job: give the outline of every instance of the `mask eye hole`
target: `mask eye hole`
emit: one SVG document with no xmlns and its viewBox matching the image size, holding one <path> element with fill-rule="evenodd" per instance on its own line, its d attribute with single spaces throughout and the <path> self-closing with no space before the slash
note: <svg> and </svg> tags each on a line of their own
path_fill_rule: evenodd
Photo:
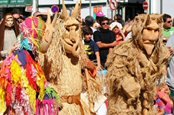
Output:
<svg viewBox="0 0 174 115">
<path fill-rule="evenodd" d="M 152 28 L 145 28 L 149 31 L 152 31 Z"/>
<path fill-rule="evenodd" d="M 76 31 L 80 28 L 78 27 L 80 26 L 76 25 Z"/>
<path fill-rule="evenodd" d="M 76 32 L 79 28 L 79 25 L 71 25 L 74 26 L 75 26 L 75 30 Z M 70 31 L 70 28 L 71 26 L 68 26 L 64 28 L 68 31 Z"/>
<path fill-rule="evenodd" d="M 64 28 L 68 31 L 70 31 L 69 27 Z"/>
<path fill-rule="evenodd" d="M 155 29 L 155 32 L 158 32 L 159 31 L 159 27 L 158 29 Z"/>
</svg>

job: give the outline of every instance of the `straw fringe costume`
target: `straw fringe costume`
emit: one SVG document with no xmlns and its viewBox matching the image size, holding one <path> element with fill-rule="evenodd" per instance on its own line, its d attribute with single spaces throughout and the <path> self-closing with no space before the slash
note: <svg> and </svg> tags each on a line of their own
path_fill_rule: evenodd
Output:
<svg viewBox="0 0 174 115">
<path fill-rule="evenodd" d="M 90 115 L 90 112 L 88 106 L 86 106 L 85 102 L 82 102 L 81 97 L 83 86 L 84 80 L 83 82 L 84 76 L 82 76 L 82 69 L 86 66 L 88 61 L 87 56 L 83 47 L 81 33 L 80 23 L 78 19 L 79 19 L 80 15 L 80 4 L 77 3 L 72 13 L 72 17 L 71 15 L 70 17 L 63 2 L 62 14 L 60 14 L 60 18 L 58 19 L 57 20 L 55 28 L 56 31 L 54 32 L 52 42 L 46 54 L 45 55 L 39 54 L 41 60 L 40 60 L 43 65 L 43 67 L 47 77 L 47 79 L 50 83 L 49 85 L 55 89 L 61 97 L 62 109 L 60 112 L 60 115 Z M 93 101 L 95 96 L 97 95 L 93 95 Z M 93 90 L 94 93 L 98 92 Z M 100 84 L 98 84 L 94 87 L 96 87 Z"/>
<path fill-rule="evenodd" d="M 157 81 L 161 78 L 164 72 L 169 55 L 167 48 L 162 44 L 161 39 L 161 33 L 162 23 L 160 15 L 147 15 L 143 14 L 136 17 L 132 30 L 133 35 L 131 40 L 119 46 L 114 48 L 112 52 L 109 53 L 107 61 L 108 71 L 108 78 L 110 90 L 109 105 L 108 111 L 108 115 L 154 115 L 155 113 L 154 108 L 154 98 L 156 90 Z M 145 48 L 142 41 L 144 33 L 142 34 L 146 28 L 157 29 L 159 32 L 158 39 L 154 40 L 155 45 L 150 56 L 146 52 Z M 148 36 L 153 36 L 152 34 Z"/>
<path fill-rule="evenodd" d="M 73 13 L 71 17 L 68 15 L 66 10 L 64 10 L 65 6 L 63 6 L 63 12 L 61 16 L 61 18 L 57 19 L 55 29 L 56 30 L 53 36 L 52 42 L 46 54 L 44 55 L 40 54 L 40 60 L 43 65 L 43 67 L 47 77 L 47 79 L 50 83 L 49 85 L 53 87 L 57 91 L 61 98 L 61 101 L 63 109 L 61 110 L 59 114 L 62 115 L 80 115 L 84 113 L 82 109 L 83 109 L 80 102 L 80 94 L 82 90 L 81 66 L 78 55 L 81 50 L 80 35 L 80 30 L 79 23 L 76 19 L 78 14 L 78 10 L 79 4 L 76 4 L 76 6 Z"/>
</svg>

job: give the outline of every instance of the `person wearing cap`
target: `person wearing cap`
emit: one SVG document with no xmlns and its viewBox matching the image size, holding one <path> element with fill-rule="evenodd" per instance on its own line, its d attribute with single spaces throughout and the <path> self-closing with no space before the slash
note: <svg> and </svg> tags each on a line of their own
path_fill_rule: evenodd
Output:
<svg viewBox="0 0 174 115">
<path fill-rule="evenodd" d="M 110 29 L 109 31 L 109 19 L 106 17 L 102 17 L 104 18 L 101 18 L 100 22 L 101 28 L 95 32 L 94 33 L 94 40 L 98 46 L 99 47 L 101 62 L 101 64 L 104 68 L 105 66 L 105 64 L 107 57 L 108 54 L 111 49 L 116 46 L 116 41 L 114 31 L 113 33 Z"/>
<path fill-rule="evenodd" d="M 94 18 L 91 16 L 86 16 L 85 19 L 85 25 L 91 28 L 93 33 L 98 29 L 93 26 L 95 22 Z M 93 36 L 91 36 L 92 41 L 93 40 Z"/>
<path fill-rule="evenodd" d="M 85 23 L 87 26 L 92 27 L 95 21 L 93 17 L 91 16 L 86 16 L 85 19 Z M 91 29 L 92 29 L 93 28 L 91 28 Z"/>
<path fill-rule="evenodd" d="M 116 43 L 118 45 L 122 43 L 123 43 L 123 42 L 125 38 L 124 33 L 123 35 L 122 28 L 123 28 L 121 24 L 117 22 L 114 22 L 110 24 L 110 30 L 114 32 L 115 33 Z"/>
</svg>

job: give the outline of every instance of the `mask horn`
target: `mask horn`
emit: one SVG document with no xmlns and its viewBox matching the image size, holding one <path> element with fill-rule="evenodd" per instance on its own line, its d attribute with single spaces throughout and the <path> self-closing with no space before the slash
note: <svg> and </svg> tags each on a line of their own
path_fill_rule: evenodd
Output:
<svg viewBox="0 0 174 115">
<path fill-rule="evenodd" d="M 75 7 L 72 13 L 72 17 L 76 18 L 79 17 L 80 17 L 81 5 L 81 0 L 80 1 L 80 3 L 77 2 Z"/>
<path fill-rule="evenodd" d="M 159 16 L 158 19 L 158 23 L 162 23 L 163 21 L 163 15 L 157 15 Z"/>
<path fill-rule="evenodd" d="M 69 16 L 67 9 L 65 5 L 64 0 L 62 0 L 62 12 L 61 17 L 63 20 L 67 20 Z"/>
<path fill-rule="evenodd" d="M 150 24 L 150 15 L 147 15 L 145 25 L 146 26 Z"/>
</svg>

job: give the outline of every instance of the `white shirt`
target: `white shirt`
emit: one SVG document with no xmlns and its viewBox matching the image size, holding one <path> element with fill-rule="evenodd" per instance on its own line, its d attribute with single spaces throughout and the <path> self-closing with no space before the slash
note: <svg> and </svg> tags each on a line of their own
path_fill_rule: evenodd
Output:
<svg viewBox="0 0 174 115">
<path fill-rule="evenodd" d="M 18 41 L 17 40 L 15 33 L 13 29 L 9 30 L 6 29 L 4 35 L 4 43 L 3 50 L 5 50 L 9 52 L 10 50 L 11 52 L 11 48 L 12 49 L 14 44 Z"/>
</svg>

